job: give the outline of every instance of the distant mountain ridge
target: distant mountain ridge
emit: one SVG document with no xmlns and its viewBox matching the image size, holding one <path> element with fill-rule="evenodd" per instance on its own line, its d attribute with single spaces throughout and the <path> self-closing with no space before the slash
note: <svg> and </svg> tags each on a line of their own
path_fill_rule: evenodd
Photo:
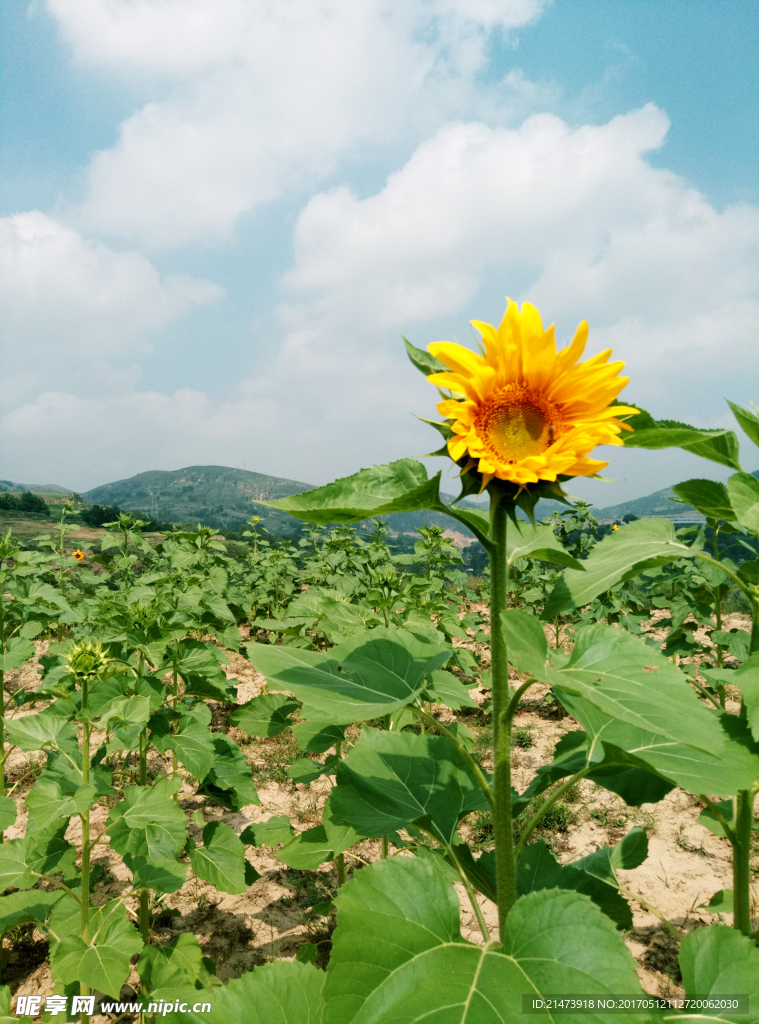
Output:
<svg viewBox="0 0 759 1024">
<path fill-rule="evenodd" d="M 291 533 L 295 528 L 295 522 L 288 514 L 256 503 L 311 490 L 314 485 L 239 469 L 220 466 L 191 466 L 173 471 L 150 471 L 99 486 L 86 492 L 82 497 L 91 504 L 117 506 L 126 511 L 139 512 L 155 520 L 173 522 L 197 522 L 238 531 L 252 515 L 258 515 L 270 531 L 277 533 Z M 600 520 L 621 520 L 625 515 L 678 517 L 694 512 L 691 506 L 673 501 L 674 491 L 670 487 L 616 505 L 592 509 L 594 515 Z M 466 532 L 464 527 L 454 523 L 442 513 L 428 512 L 396 513 L 388 519 L 394 533 L 414 533 L 423 523 Z M 0 480 L 0 491 L 65 494 L 70 490 L 54 484 L 29 485 Z M 540 500 L 535 510 L 536 520 L 567 508 L 557 501 Z M 461 505 L 483 508 L 482 504 L 465 501 Z M 759 479 L 759 469 L 751 474 Z M 443 495 L 446 500 L 453 500 L 451 495 Z"/>
<path fill-rule="evenodd" d="M 65 488 L 55 484 L 25 484 L 13 482 L 5 480 L 0 480 L 0 491 L 5 492 L 18 493 L 29 492 L 39 494 L 67 494 L 72 493 L 70 489 Z"/>
</svg>

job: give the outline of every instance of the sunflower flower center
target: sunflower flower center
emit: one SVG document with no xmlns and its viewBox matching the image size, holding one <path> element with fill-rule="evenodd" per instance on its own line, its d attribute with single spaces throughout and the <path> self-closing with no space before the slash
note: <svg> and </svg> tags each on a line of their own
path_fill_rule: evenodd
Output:
<svg viewBox="0 0 759 1024">
<path fill-rule="evenodd" d="M 478 418 L 478 432 L 499 459 L 509 462 L 541 454 L 553 443 L 555 426 L 551 408 L 535 395 L 525 394 L 523 389 L 511 387 L 496 393 L 485 405 Z"/>
</svg>

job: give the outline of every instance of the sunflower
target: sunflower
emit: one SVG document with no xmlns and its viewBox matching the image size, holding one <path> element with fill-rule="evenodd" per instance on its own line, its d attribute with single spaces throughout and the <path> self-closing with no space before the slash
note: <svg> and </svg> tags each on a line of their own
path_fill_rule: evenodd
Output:
<svg viewBox="0 0 759 1024">
<path fill-rule="evenodd" d="M 83 560 L 85 556 L 83 551 L 81 549 L 77 549 L 72 552 L 72 556 L 79 562 Z"/>
<path fill-rule="evenodd" d="M 625 363 L 608 361 L 611 349 L 578 364 L 587 340 L 588 324 L 581 322 L 570 345 L 557 352 L 553 325 L 544 331 L 538 309 L 525 302 L 521 311 L 511 299 L 499 328 L 479 321 L 471 321 L 483 338 L 484 347 L 481 355 L 453 342 L 435 342 L 428 346 L 430 353 L 451 370 L 428 375 L 428 381 L 454 394 L 437 405 L 454 434 L 446 443 L 451 458 L 458 463 L 468 456 L 463 472 L 476 467 L 486 486 L 494 477 L 524 487 L 528 484 L 576 476 L 592 476 L 609 464 L 586 456 L 599 444 L 622 445 L 621 430 L 631 428 L 617 417 L 637 413 L 637 409 L 610 404 L 630 379 L 618 376 Z"/>
</svg>

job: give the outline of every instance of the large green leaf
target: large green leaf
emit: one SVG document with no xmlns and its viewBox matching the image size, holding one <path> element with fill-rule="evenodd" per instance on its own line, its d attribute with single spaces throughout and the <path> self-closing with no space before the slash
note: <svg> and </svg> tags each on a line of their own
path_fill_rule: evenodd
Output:
<svg viewBox="0 0 759 1024">
<path fill-rule="evenodd" d="M 424 465 L 412 459 L 402 459 L 388 465 L 372 467 L 313 490 L 262 504 L 285 511 L 302 520 L 321 523 L 357 523 L 368 517 L 440 507 L 439 491 L 440 473 L 429 479 Z"/>
<path fill-rule="evenodd" d="M 234 811 L 250 804 L 261 804 L 253 781 L 250 765 L 239 747 L 227 737 L 215 732 L 212 736 L 214 747 L 214 764 L 202 784 L 197 791 L 199 795 L 206 795 Z"/>
<path fill-rule="evenodd" d="M 229 1024 L 234 1021 L 243 1024 L 322 1024 L 324 1006 L 322 992 L 325 981 L 325 973 L 309 964 L 281 961 L 256 968 L 218 988 L 211 993 L 188 987 L 162 987 L 151 993 L 150 1000 L 158 1005 L 163 999 L 164 1007 L 169 1004 L 179 1009 L 161 1013 L 160 1021 L 170 1024 Z M 210 1008 L 201 1013 L 203 1002 Z M 198 1011 L 192 1012 L 192 1006 L 198 1006 Z"/>
<path fill-rule="evenodd" d="M 31 872 L 41 875 L 51 876 L 60 873 L 68 880 L 76 874 L 77 848 L 64 838 L 70 822 L 57 820 L 43 831 L 28 833 L 25 839 L 26 847 L 26 863 Z"/>
<path fill-rule="evenodd" d="M 15 823 L 17 816 L 17 811 L 15 803 L 11 797 L 3 796 L 0 799 L 0 833 Z"/>
<path fill-rule="evenodd" d="M 755 444 L 759 446 L 759 417 L 756 412 L 745 408 L 733 403 L 728 400 L 728 404 L 733 412 L 739 424 L 747 435 Z"/>
<path fill-rule="evenodd" d="M 284 729 L 292 724 L 291 715 L 298 710 L 298 704 L 285 694 L 273 693 L 256 697 L 236 709 L 230 716 L 230 723 L 250 735 L 261 737 L 273 737 L 279 735 Z"/>
<path fill-rule="evenodd" d="M 712 685 L 723 684 L 731 684 L 736 686 L 740 689 L 746 711 L 747 720 L 754 739 L 759 743 L 759 652 L 753 654 L 741 665 L 736 670 L 714 669 L 699 669 L 705 677 Z"/>
<path fill-rule="evenodd" d="M 413 700 L 423 688 L 425 677 L 449 659 L 451 650 L 405 630 L 395 630 L 378 627 L 343 643 L 327 653 L 294 648 L 250 643 L 246 645 L 253 665 L 279 687 L 293 693 L 304 704 L 304 714 L 321 718 L 328 716 L 337 722 L 368 720 L 393 712 Z"/>
<path fill-rule="evenodd" d="M 143 982 L 151 992 L 157 988 L 175 985 L 193 985 L 200 974 L 203 956 L 203 952 L 195 935 L 187 933 L 181 933 L 168 946 L 145 946 L 136 967 Z"/>
<path fill-rule="evenodd" d="M 673 486 L 673 491 L 685 502 L 706 516 L 718 520 L 734 521 L 736 517 L 730 501 L 727 489 L 723 483 L 705 479 L 693 479 Z"/>
<path fill-rule="evenodd" d="M 96 801 L 96 788 L 90 785 L 80 786 L 73 795 L 63 794 L 59 783 L 46 779 L 44 774 L 32 788 L 25 799 L 25 805 L 29 811 L 28 833 L 43 831 L 59 817 L 85 813 Z"/>
<path fill-rule="evenodd" d="M 627 632 L 607 625 L 597 624 L 578 630 L 570 659 L 562 669 L 545 668 L 538 676 L 553 686 L 585 697 L 605 713 L 623 722 L 708 752 L 719 752 L 724 744 L 718 721 L 700 702 L 683 675 L 667 658 Z"/>
<path fill-rule="evenodd" d="M 208 727 L 189 717 L 184 717 L 180 722 L 180 731 L 175 735 L 171 734 L 165 738 L 164 747 L 175 751 L 179 760 L 192 775 L 200 781 L 204 780 L 213 765 L 215 758 L 215 748 L 213 742 L 213 734 L 209 731 Z"/>
<path fill-rule="evenodd" d="M 36 651 L 34 643 L 29 639 L 21 637 L 14 637 L 6 642 L 6 648 L 5 653 L 0 652 L 0 670 L 7 671 L 21 667 L 27 661 L 35 655 Z"/>
<path fill-rule="evenodd" d="M 630 807 L 660 801 L 673 787 L 673 783 L 666 781 L 650 770 L 633 766 L 626 755 L 620 756 L 619 750 L 612 745 L 605 745 L 598 735 L 592 735 L 580 730 L 573 730 L 564 735 L 556 745 L 552 761 L 547 765 L 540 767 L 527 789 L 512 801 L 514 813 L 519 813 L 537 796 L 543 793 L 556 781 L 594 766 L 586 777 L 590 780 L 619 795 Z M 588 706 L 590 721 L 594 723 L 599 719 L 605 722 L 612 721 L 591 705 L 572 695 L 571 702 L 573 709 L 581 702 Z"/>
<path fill-rule="evenodd" d="M 583 564 L 585 571 L 566 570 L 552 591 L 546 604 L 544 617 L 551 619 L 588 603 L 600 594 L 648 569 L 663 565 L 680 558 L 693 556 L 697 550 L 676 539 L 674 525 L 668 519 L 641 519 L 611 533 L 595 546 Z"/>
<path fill-rule="evenodd" d="M 248 891 L 245 881 L 245 864 L 244 845 L 229 825 L 218 821 L 207 824 L 203 831 L 203 846 L 190 851 L 190 857 L 193 871 L 197 877 L 209 882 L 219 891 L 234 894 L 241 894 Z"/>
<path fill-rule="evenodd" d="M 507 560 L 510 565 L 525 556 L 573 569 L 581 573 L 585 570 L 586 563 L 578 561 L 567 552 L 555 534 L 553 524 L 529 524 L 518 520 L 509 524 L 507 534 Z"/>
<path fill-rule="evenodd" d="M 749 995 L 749 1013 L 741 1013 L 728 1009 L 669 1015 L 664 1019 L 680 1021 L 729 1021 L 735 1024 L 755 1024 L 759 1005 L 759 950 L 751 939 L 726 926 L 713 925 L 690 932 L 682 941 L 679 958 L 686 996 L 717 997 L 732 994 Z"/>
<path fill-rule="evenodd" d="M 592 995 L 619 993 L 643 995 L 635 971 L 635 963 L 615 927 L 586 896 L 573 892 L 553 890 L 532 893 L 519 900 L 511 911 L 501 946 L 476 946 L 462 939 L 460 931 L 460 904 L 454 888 L 430 859 L 395 857 L 358 872 L 337 894 L 338 919 L 325 987 L 327 1005 L 323 1024 L 420 1024 L 427 1020 L 463 1024 L 523 1024 L 522 997 L 550 992 Z M 563 1014 L 565 1024 L 587 1024 L 587 1014 Z M 593 1018 L 600 1024 L 615 1024 L 620 1018 L 602 1013 Z"/>
<path fill-rule="evenodd" d="M 3 843 L 0 847 L 0 892 L 10 888 L 17 888 L 21 889 L 28 888 L 34 881 L 31 876 L 27 865 L 26 848 L 26 839 L 14 839 Z"/>
<path fill-rule="evenodd" d="M 49 926 L 51 935 L 50 964 L 53 978 L 67 984 L 79 980 L 116 999 L 131 970 L 130 959 L 144 948 L 139 931 L 128 918 L 123 904 L 107 904 L 102 908 L 92 908 L 90 918 L 90 934 L 94 937 L 88 946 L 79 936 L 80 920 L 77 903 L 68 895 L 56 903 L 50 916 Z"/>
<path fill-rule="evenodd" d="M 315 870 L 320 864 L 333 859 L 334 855 L 331 844 L 322 825 L 318 825 L 296 835 L 282 848 L 275 851 L 275 856 L 287 866 L 300 870 Z"/>
<path fill-rule="evenodd" d="M 474 810 L 488 808 L 486 798 L 466 763 L 456 749 L 444 737 L 365 729 L 347 758 L 337 766 L 337 785 L 329 795 L 334 821 L 350 824 L 361 836 L 378 837 L 417 821 L 434 833 L 443 843 L 450 844 L 462 817 Z"/>
<path fill-rule="evenodd" d="M 759 533 L 759 481 L 752 474 L 740 472 L 729 477 L 727 484 L 731 504 L 735 512 L 735 516 L 740 523 L 754 533 Z"/>
<path fill-rule="evenodd" d="M 601 854 L 604 860 L 600 865 L 589 862 L 589 870 L 580 860 L 562 866 L 541 839 L 527 847 L 519 863 L 517 874 L 517 891 L 520 896 L 532 892 L 556 888 L 584 893 L 621 929 L 631 928 L 633 922 L 632 913 L 628 903 L 618 892 L 619 884 L 614 871 L 603 871 L 607 866 L 607 860 L 627 842 L 626 836 L 618 846 L 597 851 L 591 857 Z M 494 858 L 487 858 L 488 862 L 494 867 Z M 643 859 L 629 865 L 634 868 Z"/>
<path fill-rule="evenodd" d="M 431 678 L 427 680 L 425 688 L 422 693 L 423 699 L 431 702 L 445 705 L 455 711 L 459 710 L 463 707 L 477 708 L 479 704 L 470 697 L 468 690 L 453 673 L 442 670 L 433 671 Z"/>
<path fill-rule="evenodd" d="M 672 447 L 679 447 L 691 453 L 737 470 L 741 469 L 738 459 L 739 451 L 739 442 L 734 432 L 727 430 L 707 430 L 668 420 L 655 421 L 648 413 L 643 413 L 630 419 L 630 424 L 633 428 L 633 434 L 625 434 L 624 442 L 626 447 L 637 447 L 649 449 L 662 449 Z"/>
<path fill-rule="evenodd" d="M 77 735 L 76 725 L 59 714 L 53 713 L 51 708 L 46 711 L 14 720 L 5 721 L 5 730 L 8 739 L 22 750 L 27 751 L 39 750 L 46 746 L 67 748 L 76 743 Z"/>
<path fill-rule="evenodd" d="M 338 725 L 326 720 L 317 718 L 302 722 L 292 727 L 293 734 L 297 740 L 302 750 L 313 753 L 323 753 L 345 738 L 344 733 L 348 723 L 344 725 Z"/>
<path fill-rule="evenodd" d="M 42 891 L 36 890 L 20 891 L 0 898 L 0 935 L 12 927 L 29 922 L 44 924 L 49 916 L 53 907 L 63 896 L 63 891 Z"/>
<path fill-rule="evenodd" d="M 288 843 L 294 834 L 288 815 L 282 815 L 270 818 L 264 822 L 257 822 L 250 825 L 241 833 L 240 838 L 244 844 L 255 846 L 266 845 L 270 847 L 275 847 L 284 843 Z"/>
<path fill-rule="evenodd" d="M 187 832 L 187 820 L 184 813 L 172 797 L 181 784 L 181 780 L 165 778 L 152 787 L 144 786 L 126 787 L 124 794 L 124 799 L 111 810 L 107 819 L 112 848 L 121 853 L 147 858 L 152 861 L 175 860 L 185 844 Z"/>
<path fill-rule="evenodd" d="M 508 661 L 519 671 L 539 676 L 545 671 L 548 647 L 542 623 L 533 615 L 516 609 L 502 612 L 501 627 L 506 641 Z"/>
<path fill-rule="evenodd" d="M 734 795 L 738 790 L 748 788 L 759 775 L 759 748 L 753 742 L 746 725 L 735 716 L 713 716 L 718 726 L 712 750 L 708 752 L 646 728 L 639 728 L 614 718 L 602 711 L 586 697 L 564 693 L 562 700 L 570 714 L 580 722 L 587 733 L 589 749 L 603 747 L 605 758 L 611 764 L 623 764 L 655 772 L 671 783 L 696 794 L 705 793 L 720 796 Z M 604 779 L 602 769 L 595 781 L 616 791 L 615 784 Z"/>
</svg>

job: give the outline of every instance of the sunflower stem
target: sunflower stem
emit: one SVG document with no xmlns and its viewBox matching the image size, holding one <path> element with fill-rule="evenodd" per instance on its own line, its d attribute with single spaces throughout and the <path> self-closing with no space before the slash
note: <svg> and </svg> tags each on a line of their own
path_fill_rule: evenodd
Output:
<svg viewBox="0 0 759 1024">
<path fill-rule="evenodd" d="M 493 489 L 491 493 L 491 535 L 494 547 L 491 563 L 491 662 L 493 703 L 494 797 L 493 823 L 496 852 L 497 896 L 500 938 L 503 939 L 507 917 L 516 900 L 516 867 L 512 823 L 511 778 L 511 723 L 508 713 L 511 697 L 509 685 L 507 650 L 502 618 L 507 609 L 508 594 L 507 525 L 507 512 L 497 491 Z"/>
</svg>

